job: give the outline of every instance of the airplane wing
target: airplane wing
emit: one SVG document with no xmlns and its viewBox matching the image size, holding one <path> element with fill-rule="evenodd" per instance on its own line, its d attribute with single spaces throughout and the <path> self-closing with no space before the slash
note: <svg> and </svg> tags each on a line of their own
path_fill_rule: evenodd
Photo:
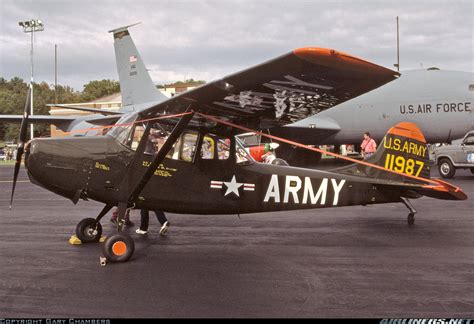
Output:
<svg viewBox="0 0 474 324">
<path fill-rule="evenodd" d="M 28 118 L 29 122 L 47 124 L 51 124 L 58 125 L 73 122 L 78 116 L 58 116 L 36 115 L 38 116 L 33 115 Z M 21 123 L 22 119 L 23 119 L 23 115 L 0 115 L 0 122 Z"/>
<path fill-rule="evenodd" d="M 209 83 L 181 94 L 144 111 L 151 114 L 174 113 L 182 112 L 191 105 L 195 111 L 220 117 L 233 122 L 256 129 L 265 129 L 292 123 L 370 91 L 398 77 L 400 73 L 344 53 L 329 49 L 317 48 L 301 48 L 264 63 Z"/>
<path fill-rule="evenodd" d="M 124 113 L 117 111 L 112 111 L 103 109 L 99 109 L 87 107 L 59 104 L 48 104 L 45 106 L 53 107 L 57 107 L 67 109 L 82 111 L 92 112 L 101 114 L 106 115 L 121 115 Z"/>
</svg>

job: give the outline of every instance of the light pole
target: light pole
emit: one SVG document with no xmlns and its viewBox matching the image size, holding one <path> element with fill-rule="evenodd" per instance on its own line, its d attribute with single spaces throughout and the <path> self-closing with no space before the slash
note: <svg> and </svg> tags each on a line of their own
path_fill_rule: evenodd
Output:
<svg viewBox="0 0 474 324">
<path fill-rule="evenodd" d="M 19 22 L 19 26 L 23 27 L 24 33 L 31 33 L 31 74 L 30 87 L 31 91 L 30 102 L 30 115 L 33 116 L 33 79 L 34 81 L 33 74 L 33 59 L 34 37 L 34 33 L 38 31 L 43 31 L 44 27 L 43 22 L 39 19 L 30 19 L 32 20 Z M 31 124 L 31 140 L 34 136 L 33 124 Z"/>
</svg>

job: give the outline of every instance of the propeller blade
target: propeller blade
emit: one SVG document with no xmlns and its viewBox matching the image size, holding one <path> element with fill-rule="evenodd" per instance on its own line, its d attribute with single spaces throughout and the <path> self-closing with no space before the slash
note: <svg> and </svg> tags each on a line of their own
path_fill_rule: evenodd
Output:
<svg viewBox="0 0 474 324">
<path fill-rule="evenodd" d="M 16 161 L 14 171 L 13 183 L 10 204 L 10 210 L 12 207 L 13 199 L 17 180 L 19 172 L 21 165 L 22 155 L 23 157 L 25 143 L 27 139 L 27 131 L 29 112 L 30 102 L 31 90 L 32 84 L 31 83 L 29 88 L 25 105 L 23 117 L 20 128 L 19 141 L 19 145 L 17 150 Z"/>
</svg>

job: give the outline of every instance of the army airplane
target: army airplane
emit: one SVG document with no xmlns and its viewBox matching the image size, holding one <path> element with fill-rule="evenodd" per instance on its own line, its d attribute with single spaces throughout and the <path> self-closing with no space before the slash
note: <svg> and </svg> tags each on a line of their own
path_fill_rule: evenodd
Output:
<svg viewBox="0 0 474 324">
<path fill-rule="evenodd" d="M 309 47 L 300 48 L 269 61 L 173 97 L 150 108 L 124 116 L 105 136 L 94 136 L 32 139 L 25 147 L 25 163 L 30 181 L 76 203 L 80 199 L 90 199 L 105 203 L 97 217 L 84 219 L 76 226 L 76 235 L 84 242 L 97 242 L 102 235 L 101 218 L 114 206 L 119 206 L 117 232 L 106 237 L 103 247 L 104 256 L 111 262 L 125 262 L 134 254 L 134 240 L 123 231 L 126 209 L 135 208 L 192 214 L 235 214 L 401 202 L 409 209 L 408 223 L 413 225 L 415 210 L 408 199 L 426 196 L 440 199 L 463 200 L 467 198 L 461 189 L 440 180 L 428 178 L 430 169 L 426 141 L 414 123 L 400 123 L 388 131 L 378 151 L 369 159 L 331 172 L 255 162 L 235 136 L 241 132 L 264 130 L 285 125 L 306 117 L 319 107 L 332 107 L 398 78 L 396 72 L 336 50 Z M 312 96 L 305 96 L 305 105 L 293 110 L 284 109 L 279 100 L 280 86 L 287 88 L 288 79 L 299 81 L 290 87 L 293 94 L 312 92 Z M 26 125 L 28 121 L 28 108 L 26 104 L 20 135 L 21 144 L 26 141 Z M 253 100 L 243 106 L 234 104 L 240 95 Z M 22 151 L 18 152 L 16 167 L 20 165 Z M 272 137 L 286 143 L 292 143 L 285 139 Z M 305 145 L 293 143 L 301 148 Z"/>
<path fill-rule="evenodd" d="M 159 103 L 169 99 L 159 91 L 154 84 L 138 51 L 127 29 L 140 23 L 136 23 L 108 31 L 113 34 L 117 69 L 122 97 L 122 105 L 120 109 L 115 111 L 111 110 L 97 109 L 76 104 L 51 104 L 50 106 L 74 110 L 90 112 L 97 115 L 80 115 L 62 116 L 40 115 L 29 116 L 29 123 L 53 124 L 67 134 L 72 134 L 76 136 L 80 136 L 97 135 L 105 129 L 100 126 L 112 124 L 121 118 L 123 115 L 149 108 Z M 19 123 L 23 120 L 23 115 L 0 115 L 0 122 L 14 122 Z"/>
<path fill-rule="evenodd" d="M 460 138 L 468 131 L 474 129 L 474 73 L 455 71 L 445 71 L 437 69 L 426 70 L 415 70 L 403 72 L 398 79 L 372 91 L 329 109 L 315 111 L 315 114 L 307 118 L 280 128 L 273 129 L 271 134 L 280 136 L 309 145 L 326 145 L 360 144 L 362 135 L 369 130 L 375 141 L 380 141 L 390 126 L 406 121 L 416 123 L 423 133 L 428 143 L 443 143 Z M 284 145 L 279 151 L 279 155 L 284 157 L 292 165 L 313 163 L 320 159 L 321 155 L 309 154 L 308 150 L 292 149 Z M 285 103 L 289 108 L 301 105 L 299 96 L 287 96 Z M 285 83 L 286 87 L 296 81 L 288 79 Z"/>
</svg>

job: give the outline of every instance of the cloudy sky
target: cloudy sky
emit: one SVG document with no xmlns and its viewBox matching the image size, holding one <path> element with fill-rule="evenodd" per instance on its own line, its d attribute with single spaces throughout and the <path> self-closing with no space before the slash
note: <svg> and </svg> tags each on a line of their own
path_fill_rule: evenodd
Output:
<svg viewBox="0 0 474 324">
<path fill-rule="evenodd" d="M 131 28 L 130 32 L 156 84 L 162 84 L 190 78 L 212 80 L 262 62 L 300 47 L 310 46 L 334 48 L 390 68 L 396 63 L 396 15 L 400 18 L 401 71 L 436 66 L 446 70 L 474 71 L 474 2 L 470 0 L 429 1 L 405 0 L 370 1 L 354 0 L 347 1 L 311 0 L 292 1 L 274 0 L 269 1 L 259 0 L 246 1 L 218 0 L 203 1 L 125 0 L 106 1 L 92 0 L 0 0 L 0 76 L 8 79 L 17 76 L 29 81 L 30 69 L 30 34 L 25 34 L 17 22 L 37 18 L 44 20 L 45 30 L 36 34 L 35 53 L 35 80 L 54 84 L 54 44 L 58 44 L 58 83 L 71 86 L 76 90 L 82 91 L 82 86 L 90 80 L 111 79 L 118 80 L 113 49 L 113 39 L 108 30 L 137 22 L 143 23 Z"/>
</svg>

